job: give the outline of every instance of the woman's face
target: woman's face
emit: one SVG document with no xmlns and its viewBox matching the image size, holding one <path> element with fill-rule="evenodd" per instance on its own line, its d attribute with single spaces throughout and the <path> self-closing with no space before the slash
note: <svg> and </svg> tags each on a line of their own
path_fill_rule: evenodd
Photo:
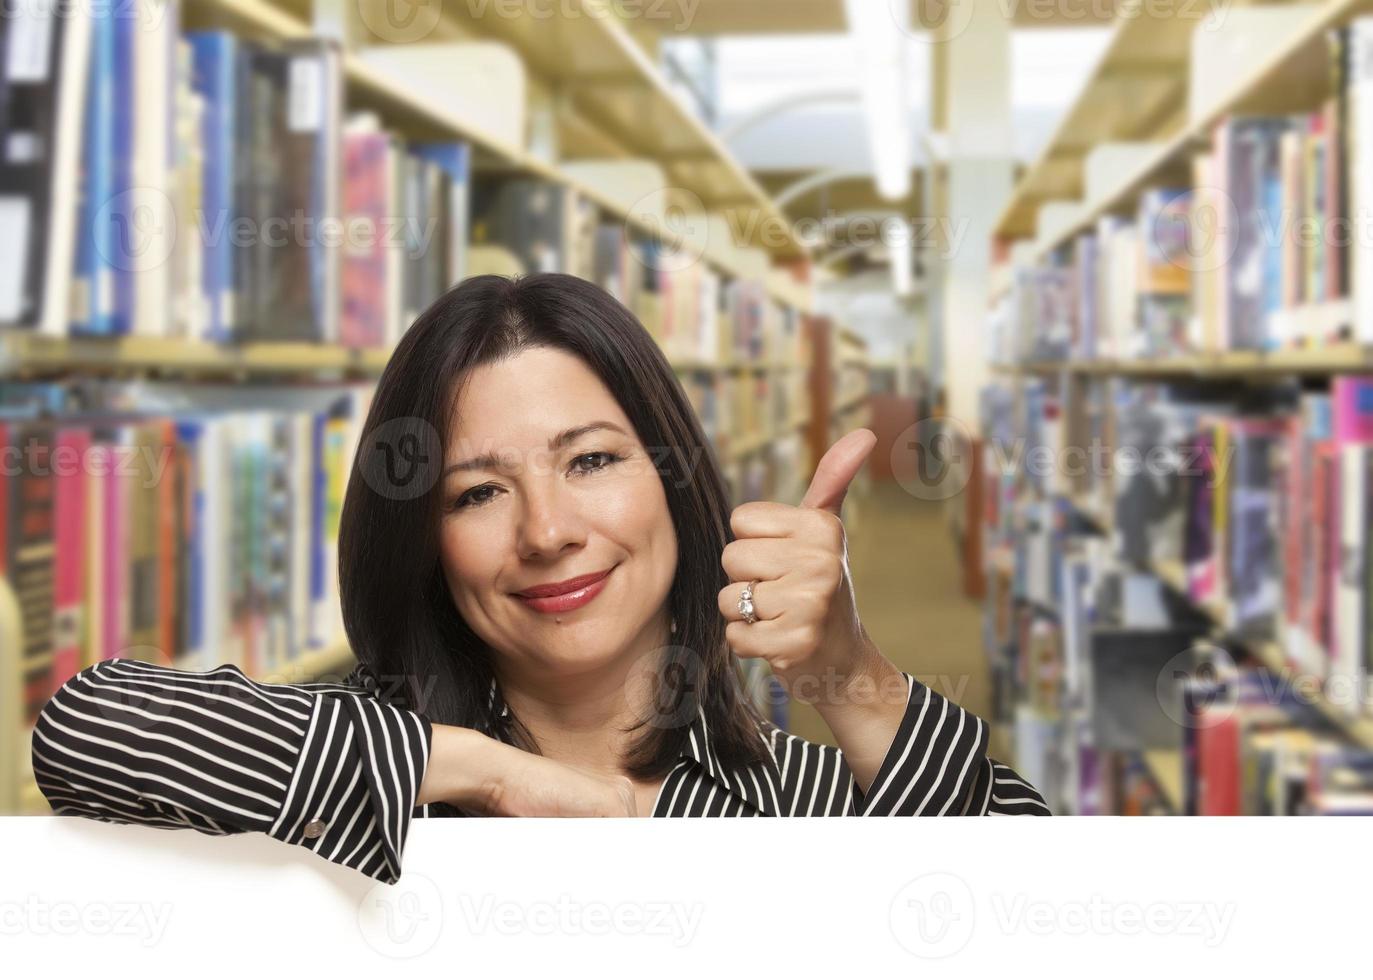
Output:
<svg viewBox="0 0 1373 980">
<path fill-rule="evenodd" d="M 503 673 L 539 677 L 575 675 L 626 658 L 626 666 L 666 639 L 666 601 L 677 565 L 677 541 L 661 478 L 616 399 L 580 358 L 556 348 L 536 348 L 471 371 L 459 396 L 452 436 L 446 450 L 440 552 L 449 591 L 464 620 L 497 653 Z M 520 593 L 608 572 L 588 589 L 530 600 Z"/>
</svg>

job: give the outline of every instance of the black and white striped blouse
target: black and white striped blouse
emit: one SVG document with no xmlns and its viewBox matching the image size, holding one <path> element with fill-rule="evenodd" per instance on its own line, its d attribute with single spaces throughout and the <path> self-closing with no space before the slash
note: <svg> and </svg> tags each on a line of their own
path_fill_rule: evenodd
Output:
<svg viewBox="0 0 1373 980">
<path fill-rule="evenodd" d="M 204 673 L 173 669 L 119 657 L 85 668 L 65 683 L 44 707 L 33 730 L 32 757 L 36 781 L 55 813 L 105 821 L 195 830 L 214 835 L 259 831 L 384 882 L 397 882 L 411 818 L 462 815 L 446 803 L 414 804 L 425 773 L 432 737 L 432 723 L 396 697 L 382 695 L 376 678 L 361 663 L 340 683 L 268 684 L 252 680 L 231 664 Z M 777 766 L 726 767 L 716 757 L 703 712 L 697 711 L 682 756 L 663 782 L 652 816 L 816 816 L 1049 815 L 1041 795 L 1008 767 L 986 756 L 987 725 L 906 674 L 909 690 L 906 714 L 868 794 L 858 788 L 840 749 L 803 740 L 770 725 L 759 731 Z"/>
</svg>

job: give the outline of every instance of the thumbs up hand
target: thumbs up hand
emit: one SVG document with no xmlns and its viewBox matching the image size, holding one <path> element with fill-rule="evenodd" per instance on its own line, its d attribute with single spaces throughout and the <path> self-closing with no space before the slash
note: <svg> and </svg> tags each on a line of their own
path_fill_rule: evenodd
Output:
<svg viewBox="0 0 1373 980">
<path fill-rule="evenodd" d="M 763 501 L 747 502 L 732 510 L 731 526 L 735 539 L 724 546 L 721 561 L 731 583 L 719 592 L 719 608 L 727 621 L 726 641 L 739 657 L 764 657 L 793 699 L 819 705 L 841 698 L 853 678 L 880 657 L 859 621 L 849 568 L 841 508 L 847 489 L 877 442 L 871 430 L 857 429 L 840 438 L 824 455 L 799 506 Z M 755 622 L 748 623 L 739 608 L 741 593 L 752 582 Z"/>
</svg>

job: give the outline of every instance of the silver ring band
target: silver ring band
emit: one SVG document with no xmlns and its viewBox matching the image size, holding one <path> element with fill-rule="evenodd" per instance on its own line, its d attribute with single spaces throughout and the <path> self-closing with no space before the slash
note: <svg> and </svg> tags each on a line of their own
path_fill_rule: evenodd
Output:
<svg viewBox="0 0 1373 980">
<path fill-rule="evenodd" d="M 758 621 L 753 601 L 753 590 L 757 583 L 756 580 L 745 585 L 738 602 L 738 610 L 746 623 L 752 624 Z"/>
</svg>

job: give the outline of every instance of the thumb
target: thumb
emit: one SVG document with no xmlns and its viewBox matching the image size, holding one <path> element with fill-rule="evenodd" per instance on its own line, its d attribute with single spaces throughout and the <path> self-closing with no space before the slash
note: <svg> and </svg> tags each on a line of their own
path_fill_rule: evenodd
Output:
<svg viewBox="0 0 1373 980">
<path fill-rule="evenodd" d="M 828 449 L 817 465 L 815 473 L 799 506 L 826 510 L 841 517 L 841 509 L 848 487 L 876 445 L 877 438 L 871 430 L 861 428 L 844 435 Z"/>
</svg>

